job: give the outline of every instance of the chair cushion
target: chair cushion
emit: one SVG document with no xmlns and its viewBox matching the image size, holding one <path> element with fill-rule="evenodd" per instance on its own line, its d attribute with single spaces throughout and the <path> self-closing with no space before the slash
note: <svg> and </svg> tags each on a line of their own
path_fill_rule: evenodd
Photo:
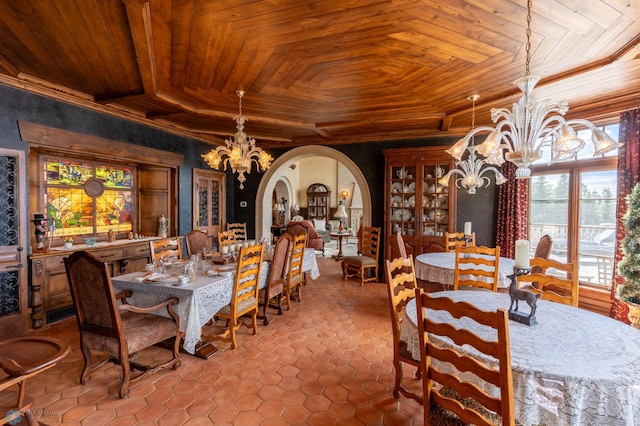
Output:
<svg viewBox="0 0 640 426">
<path fill-rule="evenodd" d="M 252 308 L 253 307 L 257 307 L 257 302 L 255 297 L 250 297 L 243 300 L 238 303 L 237 312 L 241 313 Z M 230 305 L 226 305 L 226 306 L 219 310 L 220 314 L 225 315 L 230 315 L 231 310 Z"/>
<path fill-rule="evenodd" d="M 348 256 L 344 257 L 343 261 L 348 264 L 362 266 L 375 266 L 376 264 L 376 260 L 370 257 L 364 256 Z"/>
<path fill-rule="evenodd" d="M 121 315 L 122 324 L 129 353 L 133 353 L 167 339 L 176 336 L 176 324 L 172 319 L 153 314 L 141 314 L 128 312 Z M 117 355 L 119 354 L 119 348 L 117 339 L 95 334 L 88 332 L 84 332 L 82 338 L 83 344 L 93 349 L 107 353 Z"/>
<path fill-rule="evenodd" d="M 322 219 L 312 219 L 312 223 L 316 231 L 326 231 L 326 220 Z"/>
</svg>

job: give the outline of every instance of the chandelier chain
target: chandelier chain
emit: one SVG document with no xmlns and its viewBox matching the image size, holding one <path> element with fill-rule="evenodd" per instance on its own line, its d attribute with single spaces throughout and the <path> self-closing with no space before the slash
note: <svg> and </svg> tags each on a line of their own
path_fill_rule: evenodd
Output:
<svg viewBox="0 0 640 426">
<path fill-rule="evenodd" d="M 532 0 L 528 0 L 527 5 L 527 18 L 526 23 L 527 21 L 526 40 L 526 52 L 525 73 L 525 77 L 530 75 L 531 41 L 531 20 Z"/>
</svg>

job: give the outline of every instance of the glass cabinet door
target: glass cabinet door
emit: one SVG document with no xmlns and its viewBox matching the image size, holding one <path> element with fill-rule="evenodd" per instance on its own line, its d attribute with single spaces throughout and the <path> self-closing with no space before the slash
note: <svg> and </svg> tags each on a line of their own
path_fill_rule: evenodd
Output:
<svg viewBox="0 0 640 426">
<path fill-rule="evenodd" d="M 424 175 L 422 187 L 422 218 L 421 231 L 423 236 L 435 236 L 440 237 L 444 236 L 448 229 L 449 223 L 449 188 L 438 183 L 438 180 L 446 174 L 449 170 L 449 164 L 437 164 L 433 165 L 424 165 Z"/>
<path fill-rule="evenodd" d="M 417 214 L 416 204 L 417 186 L 418 180 L 416 177 L 416 166 L 413 165 L 409 166 L 400 165 L 391 167 L 390 194 L 390 206 L 388 206 L 390 212 L 391 228 L 393 233 L 400 231 L 402 235 L 410 236 L 414 236 L 416 232 Z"/>
<path fill-rule="evenodd" d="M 197 229 L 202 231 L 214 238 L 219 231 L 223 230 L 225 222 L 225 173 L 193 169 L 193 229 Z"/>
</svg>

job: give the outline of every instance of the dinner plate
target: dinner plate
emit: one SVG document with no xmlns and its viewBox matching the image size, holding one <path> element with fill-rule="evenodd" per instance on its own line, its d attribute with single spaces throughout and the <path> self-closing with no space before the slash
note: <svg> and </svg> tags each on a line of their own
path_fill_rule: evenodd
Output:
<svg viewBox="0 0 640 426">
<path fill-rule="evenodd" d="M 408 221 L 412 218 L 412 214 L 410 210 L 404 209 L 402 211 L 402 220 L 404 221 Z"/>
<path fill-rule="evenodd" d="M 412 182 L 408 185 L 409 191 L 410 192 L 414 193 L 415 191 L 415 182 Z"/>
<path fill-rule="evenodd" d="M 392 212 L 392 220 L 397 221 L 401 220 L 402 219 L 403 209 L 394 209 Z"/>
<path fill-rule="evenodd" d="M 403 191 L 403 185 L 399 182 L 395 182 L 392 184 L 391 191 L 393 193 L 402 193 Z"/>
<path fill-rule="evenodd" d="M 402 206 L 403 202 L 402 196 L 396 195 L 391 198 L 392 206 L 397 207 L 398 207 Z"/>
<path fill-rule="evenodd" d="M 178 275 L 162 274 L 151 274 L 145 278 L 145 282 L 157 284 L 172 284 L 179 281 Z"/>
<path fill-rule="evenodd" d="M 407 200 L 407 206 L 411 207 L 415 207 L 415 196 L 410 196 Z"/>
</svg>

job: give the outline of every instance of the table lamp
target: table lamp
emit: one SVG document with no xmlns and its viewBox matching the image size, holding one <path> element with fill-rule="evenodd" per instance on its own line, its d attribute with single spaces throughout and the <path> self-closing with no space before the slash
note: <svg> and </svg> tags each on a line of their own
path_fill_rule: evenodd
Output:
<svg viewBox="0 0 640 426">
<path fill-rule="evenodd" d="M 343 227 L 343 222 L 348 216 L 345 206 L 342 201 L 339 201 L 336 212 L 334 216 L 338 219 L 340 220 L 339 231 L 340 232 L 342 232 L 344 228 Z"/>
</svg>

